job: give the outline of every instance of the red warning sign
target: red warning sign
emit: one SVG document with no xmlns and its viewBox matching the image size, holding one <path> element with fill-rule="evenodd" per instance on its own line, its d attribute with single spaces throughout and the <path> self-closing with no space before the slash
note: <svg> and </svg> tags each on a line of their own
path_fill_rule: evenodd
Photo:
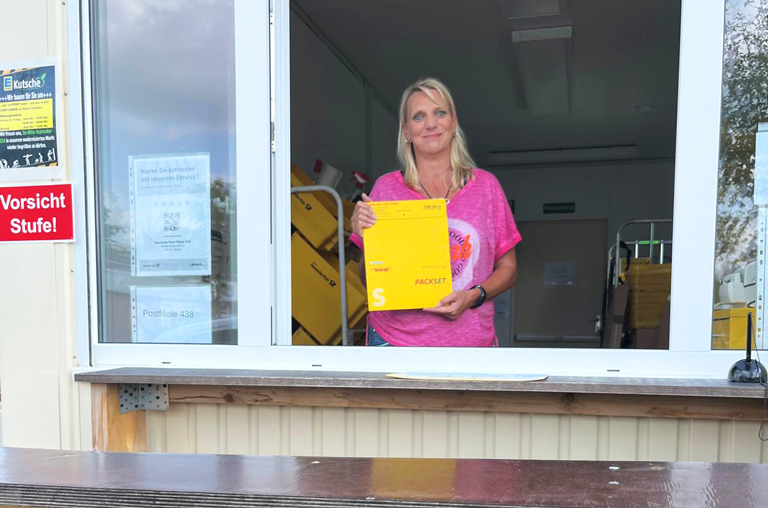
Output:
<svg viewBox="0 0 768 508">
<path fill-rule="evenodd" d="M 43 185 L 0 187 L 0 242 L 74 242 L 74 219 L 72 183 Z"/>
</svg>

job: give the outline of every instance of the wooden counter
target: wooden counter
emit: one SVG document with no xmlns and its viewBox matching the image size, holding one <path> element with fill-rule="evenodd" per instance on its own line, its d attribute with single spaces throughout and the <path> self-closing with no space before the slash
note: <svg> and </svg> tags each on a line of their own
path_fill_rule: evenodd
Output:
<svg viewBox="0 0 768 508">
<path fill-rule="evenodd" d="M 92 408 L 95 449 L 107 451 L 146 451 L 146 418 L 143 411 L 120 415 L 117 400 L 117 386 L 122 383 L 167 384 L 170 403 L 195 403 L 347 408 L 363 408 L 573 415 L 642 417 L 758 421 L 762 418 L 765 391 L 761 385 L 732 384 L 724 380 L 602 377 L 552 377 L 542 382 L 487 382 L 406 380 L 387 378 L 384 373 L 194 369 L 160 368 L 120 368 L 77 374 L 74 380 L 92 383 Z"/>
<path fill-rule="evenodd" d="M 0 449 L 0 505 L 56 507 L 60 508 L 217 506 L 322 507 L 477 507 L 482 506 L 572 508 L 642 507 L 647 508 L 748 508 L 768 505 L 768 465 L 710 463 L 535 461 L 423 459 L 308 458 L 290 457 L 139 454 Z"/>
</svg>

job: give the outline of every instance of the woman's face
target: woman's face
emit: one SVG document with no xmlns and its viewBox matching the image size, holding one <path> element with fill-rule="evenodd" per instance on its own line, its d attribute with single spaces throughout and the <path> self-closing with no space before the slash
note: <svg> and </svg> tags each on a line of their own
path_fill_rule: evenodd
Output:
<svg viewBox="0 0 768 508">
<path fill-rule="evenodd" d="M 407 139 L 411 139 L 416 153 L 433 155 L 450 150 L 452 140 L 456 126 L 456 117 L 450 113 L 450 109 L 437 91 L 433 91 L 434 102 L 425 92 L 420 91 L 411 95 L 407 101 L 406 116 L 404 127 L 404 133 Z"/>
</svg>

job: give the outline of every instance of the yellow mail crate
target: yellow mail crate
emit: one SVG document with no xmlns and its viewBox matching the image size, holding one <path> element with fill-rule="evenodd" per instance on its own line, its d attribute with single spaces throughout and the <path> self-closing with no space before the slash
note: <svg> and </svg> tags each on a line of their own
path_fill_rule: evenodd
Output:
<svg viewBox="0 0 768 508">
<path fill-rule="evenodd" d="M 341 330 L 340 311 L 340 298 L 338 260 L 332 255 L 318 253 L 298 232 L 292 235 L 292 295 L 293 317 L 313 338 L 322 344 L 332 343 Z M 357 322 L 365 311 L 365 295 L 356 273 L 357 268 L 348 264 L 346 268 L 348 317 L 351 322 Z"/>
<path fill-rule="evenodd" d="M 291 222 L 316 249 L 329 250 L 335 246 L 338 240 L 337 231 L 337 209 L 336 202 L 329 193 L 319 191 L 310 193 L 291 193 Z M 300 187 L 316 185 L 298 166 L 291 164 L 291 187 Z M 344 217 L 344 230 L 351 231 L 351 224 L 349 218 Z M 343 199 L 342 204 L 348 206 Z"/>
<path fill-rule="evenodd" d="M 292 345 L 301 345 L 305 346 L 309 345 L 314 346 L 318 345 L 302 327 L 300 327 L 293 333 L 292 340 Z"/>
<path fill-rule="evenodd" d="M 750 312 L 752 313 L 753 331 L 753 342 L 755 335 L 756 309 L 748 308 L 735 308 L 731 309 L 715 310 L 713 313 L 713 334 L 712 349 L 738 349 L 742 350 L 746 348 L 746 337 L 747 317 Z"/>
<path fill-rule="evenodd" d="M 370 203 L 377 217 L 376 225 L 364 231 L 368 307 L 370 311 L 425 308 L 434 306 L 452 291 L 452 283 L 446 205 L 445 200 L 436 199 Z"/>
</svg>

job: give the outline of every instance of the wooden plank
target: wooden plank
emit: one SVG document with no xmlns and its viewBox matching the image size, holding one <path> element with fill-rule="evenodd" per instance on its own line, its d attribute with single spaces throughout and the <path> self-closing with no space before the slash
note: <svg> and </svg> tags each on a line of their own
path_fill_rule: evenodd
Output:
<svg viewBox="0 0 768 508">
<path fill-rule="evenodd" d="M 562 414 L 596 416 L 617 416 L 760 421 L 763 409 L 761 400 L 699 397 L 593 394 L 573 394 L 551 393 L 422 391 L 418 390 L 301 388 L 291 387 L 271 388 L 194 385 L 171 385 L 169 393 L 171 403 L 215 403 L 252 404 L 269 406 L 370 408 L 451 411 L 487 411 L 500 413 Z"/>
<path fill-rule="evenodd" d="M 143 452 L 147 450 L 147 440 L 146 415 L 145 411 L 134 411 L 129 413 L 121 414 L 119 410 L 119 397 L 117 385 L 92 384 L 91 403 L 92 407 L 91 416 L 93 437 L 92 435 L 93 450 L 98 451 L 125 452 Z"/>
<path fill-rule="evenodd" d="M 389 389 L 441 391 L 521 392 L 621 394 L 628 395 L 667 395 L 701 397 L 723 397 L 764 399 L 764 389 L 759 385 L 731 383 L 723 379 L 703 379 L 552 376 L 541 382 L 482 382 L 460 381 L 410 380 L 387 378 L 385 373 L 325 371 L 273 371 L 226 369 L 198 369 L 126 368 L 75 374 L 75 381 L 99 383 L 162 383 L 174 385 L 245 386 L 265 387 Z"/>
</svg>

